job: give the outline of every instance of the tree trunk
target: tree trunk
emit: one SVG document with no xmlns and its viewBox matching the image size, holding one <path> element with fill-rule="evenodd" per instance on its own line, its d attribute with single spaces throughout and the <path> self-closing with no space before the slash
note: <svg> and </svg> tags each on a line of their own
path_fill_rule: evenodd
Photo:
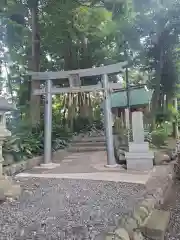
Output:
<svg viewBox="0 0 180 240">
<path fill-rule="evenodd" d="M 8 86 L 9 94 L 10 92 L 12 102 L 14 102 L 13 92 L 12 87 L 10 74 L 8 72 L 7 63 L 6 62 L 4 63 L 5 67 L 5 71 L 7 76 Z"/>
<path fill-rule="evenodd" d="M 31 67 L 32 71 L 37 72 L 41 71 L 40 70 L 40 37 L 38 23 L 38 0 L 36 2 L 31 9 L 32 27 L 32 58 Z M 40 88 L 40 81 L 32 81 L 31 84 L 31 94 L 30 105 L 31 119 L 32 125 L 35 125 L 39 123 L 40 121 L 40 96 L 37 96 L 33 95 L 33 91 Z"/>
<path fill-rule="evenodd" d="M 163 48 L 161 48 L 160 51 L 159 61 L 159 65 L 156 76 L 157 81 L 154 91 L 152 99 L 152 105 L 151 116 L 152 114 L 151 123 L 151 131 L 153 131 L 155 127 L 156 119 L 156 114 L 158 107 L 158 106 L 157 102 L 159 101 L 160 93 L 160 87 L 161 79 L 163 64 Z"/>
<path fill-rule="evenodd" d="M 82 58 L 81 62 L 80 67 L 84 69 L 87 68 L 92 67 L 91 64 L 92 64 L 91 61 L 88 49 L 88 39 L 84 36 L 82 36 L 81 39 L 81 60 Z"/>
<path fill-rule="evenodd" d="M 165 108 L 166 112 L 168 109 L 169 101 L 169 97 L 167 93 L 166 96 L 166 100 L 165 105 L 166 103 L 166 110 Z"/>
<path fill-rule="evenodd" d="M 74 59 L 73 45 L 71 37 L 68 35 L 66 40 L 64 52 L 64 62 L 65 60 L 64 70 L 72 70 L 76 69 L 76 63 L 73 61 Z"/>
</svg>

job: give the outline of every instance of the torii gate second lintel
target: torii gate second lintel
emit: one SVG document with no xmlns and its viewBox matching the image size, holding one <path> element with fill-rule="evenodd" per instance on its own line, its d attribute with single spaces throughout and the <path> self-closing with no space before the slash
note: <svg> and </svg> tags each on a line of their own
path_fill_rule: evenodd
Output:
<svg viewBox="0 0 180 240">
<path fill-rule="evenodd" d="M 45 104 L 45 128 L 44 151 L 44 162 L 46 165 L 52 164 L 52 148 L 51 144 L 52 136 L 52 94 L 56 94 L 68 92 L 83 92 L 100 91 L 104 91 L 105 99 L 105 107 L 104 111 L 105 119 L 105 127 L 107 147 L 107 167 L 113 167 L 117 165 L 115 160 L 113 143 L 112 124 L 111 104 L 110 99 L 110 90 L 123 88 L 117 83 L 109 84 L 108 80 L 108 76 L 107 74 L 123 72 L 124 71 L 123 67 L 124 67 L 128 64 L 125 62 L 122 63 L 119 63 L 107 66 L 100 67 L 96 68 L 86 69 L 82 69 L 69 71 L 53 72 L 35 73 L 31 73 L 32 77 L 32 80 L 46 80 L 46 85 L 45 89 L 38 89 L 32 94 L 38 95 L 45 94 L 45 99 L 46 97 Z M 102 75 L 102 85 L 85 86 L 81 86 L 77 87 L 78 83 L 76 82 L 75 86 L 73 86 L 73 81 L 69 80 L 70 84 L 70 88 L 52 88 L 52 79 L 73 78 L 74 75 L 77 79 L 78 74 L 80 80 L 80 77 L 91 76 Z"/>
</svg>

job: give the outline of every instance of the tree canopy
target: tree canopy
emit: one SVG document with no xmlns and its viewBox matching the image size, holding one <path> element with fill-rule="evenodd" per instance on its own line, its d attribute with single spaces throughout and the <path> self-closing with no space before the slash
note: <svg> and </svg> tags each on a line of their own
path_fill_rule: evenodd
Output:
<svg viewBox="0 0 180 240">
<path fill-rule="evenodd" d="M 150 87 L 154 89 L 153 103 L 159 101 L 161 106 L 166 95 L 167 104 L 177 92 L 178 81 L 179 77 L 179 43 L 180 19 L 179 15 L 180 5 L 179 1 L 175 0 L 170 1 L 166 0 L 151 0 L 145 3 L 143 0 L 106 0 L 102 1 L 94 0 L 89 1 L 77 0 L 74 1 L 70 0 L 63 1 L 55 0 L 7 0 L 1 1 L 0 10 L 0 22 L 1 34 L 0 38 L 1 54 L 1 63 L 3 70 L 6 69 L 8 77 L 6 79 L 2 78 L 3 86 L 6 85 L 12 99 L 20 106 L 27 110 L 26 116 L 33 115 L 35 122 L 40 120 L 40 113 L 39 111 L 42 100 L 38 97 L 31 95 L 31 90 L 40 86 L 38 82 L 31 84 L 28 77 L 24 75 L 28 70 L 39 71 L 48 71 L 67 70 L 97 66 L 128 60 L 130 81 L 136 83 L 147 81 Z M 98 78 L 84 79 L 84 84 L 93 84 L 98 82 Z M 157 104 L 154 104 L 153 111 L 156 111 Z M 58 80 L 55 84 L 60 84 Z"/>
</svg>

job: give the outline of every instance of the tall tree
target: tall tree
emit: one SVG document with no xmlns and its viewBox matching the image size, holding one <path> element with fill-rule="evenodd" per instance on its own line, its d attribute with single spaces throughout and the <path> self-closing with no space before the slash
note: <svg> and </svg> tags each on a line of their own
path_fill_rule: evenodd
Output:
<svg viewBox="0 0 180 240">
<path fill-rule="evenodd" d="M 40 70 L 40 41 L 39 22 L 39 11 L 38 7 L 39 3 L 39 0 L 28 0 L 27 5 L 28 3 L 28 9 L 29 7 L 31 13 L 31 17 L 32 25 L 31 24 L 32 32 L 32 58 L 30 64 L 30 69 L 35 72 L 39 72 Z M 40 96 L 37 96 L 33 95 L 33 91 L 40 88 L 40 81 L 34 80 L 36 81 L 31 81 L 31 90 L 30 109 L 31 109 L 30 113 L 32 124 L 33 125 L 35 125 L 40 122 Z"/>
<path fill-rule="evenodd" d="M 136 17 L 136 23 L 135 27 L 139 33 L 143 48 L 144 64 L 144 69 L 148 70 L 148 71 L 153 73 L 153 77 L 151 78 L 150 85 L 154 90 L 152 102 L 152 127 L 154 126 L 154 122 L 156 113 L 161 108 L 164 101 L 164 95 L 166 95 L 167 104 L 172 99 L 175 92 L 175 88 L 178 79 L 177 74 L 177 70 L 176 66 L 177 58 L 175 53 L 175 49 L 179 41 L 180 20 L 178 12 L 180 8 L 180 5 L 178 1 L 174 0 L 170 2 L 165 0 L 161 1 L 148 1 L 147 5 L 140 0 L 135 0 L 136 11 L 140 11 Z"/>
</svg>

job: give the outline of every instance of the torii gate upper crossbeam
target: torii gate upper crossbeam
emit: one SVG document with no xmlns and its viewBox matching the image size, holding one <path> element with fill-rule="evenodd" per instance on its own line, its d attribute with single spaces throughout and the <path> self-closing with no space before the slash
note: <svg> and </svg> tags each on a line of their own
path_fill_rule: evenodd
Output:
<svg viewBox="0 0 180 240">
<path fill-rule="evenodd" d="M 50 72 L 29 72 L 29 76 L 30 74 L 32 76 L 32 80 L 44 80 L 57 79 L 61 79 L 70 78 L 68 77 L 73 74 L 77 74 L 80 76 L 78 77 L 96 76 L 101 75 L 114 73 L 118 73 L 125 70 L 122 69 L 127 65 L 127 62 L 122 62 L 120 63 L 113 64 L 111 65 L 98 67 L 85 69 L 81 69 L 68 71 Z"/>
</svg>

